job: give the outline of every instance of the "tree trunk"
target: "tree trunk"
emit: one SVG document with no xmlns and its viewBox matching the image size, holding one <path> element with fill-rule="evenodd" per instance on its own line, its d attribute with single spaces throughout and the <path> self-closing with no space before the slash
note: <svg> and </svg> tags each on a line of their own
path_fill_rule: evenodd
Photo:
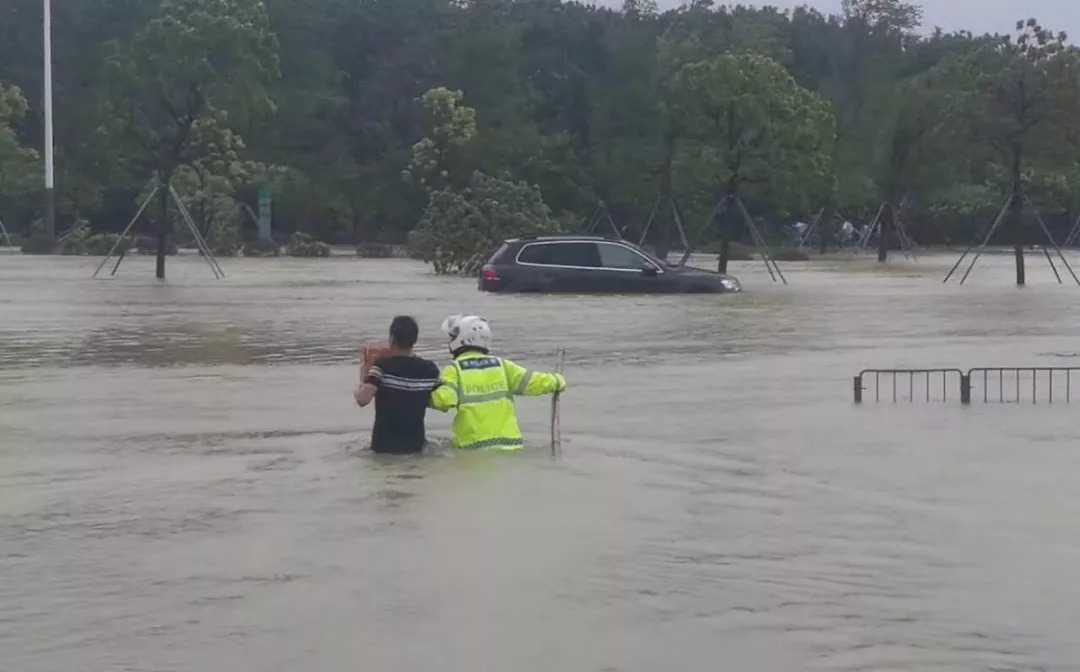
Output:
<svg viewBox="0 0 1080 672">
<path fill-rule="evenodd" d="M 1009 215 L 1012 222 L 1014 237 L 1014 252 L 1016 267 L 1016 284 L 1020 287 L 1025 286 L 1026 282 L 1025 269 L 1024 246 L 1025 242 L 1023 220 L 1023 192 L 1019 180 L 1014 180 L 1009 207 Z"/>
<path fill-rule="evenodd" d="M 163 183 L 158 193 L 160 201 L 160 219 L 157 234 L 156 278 L 160 280 L 165 280 L 166 254 L 167 250 L 166 246 L 168 229 L 169 191 L 168 183 Z"/>
<path fill-rule="evenodd" d="M 830 228 L 834 217 L 835 211 L 833 205 L 829 204 L 824 209 L 821 214 L 817 227 L 819 238 L 819 253 L 824 256 L 828 251 L 828 244 Z"/>
<path fill-rule="evenodd" d="M 895 221 L 895 209 L 892 201 L 885 202 L 880 223 L 878 245 L 878 263 L 886 263 L 888 255 L 888 236 L 891 232 L 896 230 Z"/>
<path fill-rule="evenodd" d="M 728 262 L 730 251 L 730 239 L 724 234 L 721 239 L 720 248 L 718 259 L 718 273 L 725 274 L 727 273 Z"/>
<path fill-rule="evenodd" d="M 669 252 L 671 240 L 672 221 L 674 217 L 673 168 L 675 153 L 675 133 L 669 129 L 665 136 L 665 150 L 661 181 L 661 191 L 658 209 L 656 216 L 660 218 L 657 223 L 656 254 L 659 259 L 666 260 Z"/>
<path fill-rule="evenodd" d="M 722 202 L 724 204 L 723 212 L 718 212 L 715 216 L 719 229 L 720 243 L 720 247 L 718 259 L 718 272 L 723 274 L 727 273 L 728 264 L 730 253 L 731 232 L 732 228 L 731 224 L 733 213 L 732 202 L 734 198 L 731 194 L 724 194 Z"/>
<path fill-rule="evenodd" d="M 1066 232 L 1066 236 L 1072 233 L 1072 227 L 1074 222 L 1072 205 L 1070 204 L 1066 206 L 1065 216 Z M 1061 247 L 1064 249 L 1071 246 L 1071 242 L 1067 237 Z"/>
<path fill-rule="evenodd" d="M 1012 159 L 1011 168 L 1012 188 L 1008 207 L 1013 233 L 1015 262 L 1016 266 L 1016 283 L 1019 288 L 1026 285 L 1024 252 L 1023 197 L 1021 174 L 1023 147 L 1018 141 L 1012 147 Z"/>
</svg>

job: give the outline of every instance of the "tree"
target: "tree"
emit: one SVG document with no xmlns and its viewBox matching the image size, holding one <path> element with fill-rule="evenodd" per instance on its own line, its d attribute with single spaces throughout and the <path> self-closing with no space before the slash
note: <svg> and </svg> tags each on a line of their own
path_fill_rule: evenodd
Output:
<svg viewBox="0 0 1080 672">
<path fill-rule="evenodd" d="M 941 111 L 947 107 L 950 93 L 936 67 L 958 45 L 953 36 L 945 36 L 940 33 L 906 51 L 899 80 L 889 82 L 892 89 L 887 97 L 890 105 L 885 114 L 877 115 L 877 123 L 887 134 L 881 148 L 883 153 L 877 168 L 875 180 L 879 199 L 883 207 L 878 243 L 878 262 L 886 263 L 891 234 L 896 233 L 902 204 L 911 196 L 921 191 L 938 192 L 943 184 L 955 185 L 964 180 L 965 174 L 948 168 L 963 164 L 958 159 L 967 158 L 966 139 L 958 135 Z"/>
<path fill-rule="evenodd" d="M 28 108 L 27 103 L 18 87 L 6 87 L 0 83 L 0 198 L 10 198 L 32 191 L 36 185 L 38 153 L 21 145 L 13 127 L 25 114 Z"/>
<path fill-rule="evenodd" d="M 427 91 L 419 101 L 424 110 L 428 129 L 428 135 L 413 145 L 412 158 L 409 169 L 416 183 L 425 191 L 446 189 L 455 182 L 455 178 L 459 179 L 464 160 L 463 153 L 465 146 L 477 135 L 476 110 L 461 104 L 464 94 L 460 91 L 452 91 L 441 87 Z"/>
<path fill-rule="evenodd" d="M 1080 62 L 1075 51 L 1069 48 L 1065 33 L 1055 34 L 1044 28 L 1034 19 L 1017 23 L 1017 34 L 992 41 L 966 57 L 951 62 L 948 67 L 949 85 L 953 91 L 953 119 L 964 125 L 981 148 L 988 150 L 987 157 L 999 170 L 1009 194 L 1008 206 L 1014 249 L 1017 286 L 1025 285 L 1024 245 L 1027 241 L 1022 214 L 1025 202 L 1025 175 L 1035 168 L 1071 161 L 1077 138 L 1075 112 L 1080 101 Z"/>
<path fill-rule="evenodd" d="M 304 176 L 293 183 L 311 187 L 288 195 L 298 217 L 313 213 L 330 215 L 334 222 L 352 221 L 355 238 L 362 227 L 370 234 L 399 238 L 416 225 L 426 201 L 417 197 L 414 185 L 402 180 L 402 172 L 408 170 L 412 145 L 425 134 L 421 108 L 414 102 L 428 90 L 447 84 L 446 63 L 455 48 L 449 37 L 458 27 L 458 16 L 467 10 L 445 0 L 374 0 L 363 2 L 344 0 L 272 0 L 285 13 L 274 24 L 289 48 L 287 66 L 298 71 L 284 83 L 290 93 L 283 99 L 294 122 L 288 130 L 275 118 L 271 127 L 288 139 L 288 152 L 272 160 L 301 170 Z M 323 219 L 308 217 L 295 222 L 299 226 Z"/>
<path fill-rule="evenodd" d="M 416 230 L 418 246 L 427 262 L 431 263 L 438 274 L 475 274 L 487 258 L 503 240 L 514 237 L 556 233 L 561 227 L 544 201 L 538 188 L 524 183 L 495 178 L 476 172 L 465 189 L 459 193 L 447 190 L 433 192 L 428 206 Z"/>
<path fill-rule="evenodd" d="M 160 216 L 157 229 L 157 278 L 164 278 L 166 241 L 170 233 L 168 188 L 177 169 L 214 156 L 214 150 L 233 129 L 259 114 L 273 109 L 265 87 L 277 73 L 276 39 L 270 30 L 267 13 L 261 0 L 164 0 L 155 16 L 140 28 L 127 46 L 115 45 L 107 63 L 106 81 L 109 91 L 104 117 L 112 121 L 111 134 L 116 141 L 124 142 L 135 170 L 155 173 L 160 186 Z"/>
<path fill-rule="evenodd" d="M 658 11 L 658 7 L 655 0 L 623 0 L 622 8 L 622 12 L 629 17 L 636 18 L 648 17 L 656 15 Z"/>
<path fill-rule="evenodd" d="M 829 172 L 831 144 L 833 140 L 832 121 L 828 104 L 817 95 L 798 86 L 782 66 L 770 58 L 754 55 L 725 55 L 711 60 L 686 66 L 678 73 L 676 86 L 679 123 L 688 137 L 699 140 L 700 159 L 707 168 L 719 195 L 729 200 L 751 198 L 767 200 L 792 208 L 804 208 L 811 197 L 825 189 Z M 725 273 L 731 233 L 729 225 L 722 230 L 719 270 Z"/>
<path fill-rule="evenodd" d="M 919 52 L 913 48 L 921 44 L 916 31 L 921 21 L 921 9 L 916 5 L 900 0 L 845 0 L 838 15 L 827 16 L 809 7 L 797 7 L 781 30 L 789 54 L 782 60 L 800 85 L 820 93 L 832 102 L 836 136 L 832 161 L 836 187 L 827 194 L 824 210 L 821 229 L 831 229 L 834 216 L 843 213 L 876 211 L 881 203 L 884 175 L 888 168 L 892 130 L 901 88 L 906 78 L 924 71 L 930 66 L 912 68 Z M 827 236 L 822 235 L 822 247 L 827 246 Z"/>
<path fill-rule="evenodd" d="M 240 199 L 241 189 L 277 184 L 287 172 L 279 166 L 270 166 L 243 158 L 246 147 L 239 135 L 225 128 L 212 146 L 207 148 L 206 156 L 176 168 L 171 184 L 200 232 L 216 256 L 236 256 L 242 245 L 241 229 L 243 220 L 253 221 L 256 216 Z M 177 238 L 186 243 L 194 242 L 187 234 L 181 214 L 172 209 L 169 219 L 170 228 L 177 231 Z M 157 183 L 151 180 L 137 198 L 143 203 Z"/>
</svg>

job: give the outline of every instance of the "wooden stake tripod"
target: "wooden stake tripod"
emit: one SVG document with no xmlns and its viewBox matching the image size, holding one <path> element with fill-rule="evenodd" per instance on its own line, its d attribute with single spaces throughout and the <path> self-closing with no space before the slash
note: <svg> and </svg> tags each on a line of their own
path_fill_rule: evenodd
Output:
<svg viewBox="0 0 1080 672">
<path fill-rule="evenodd" d="M 2 235 L 8 246 L 6 247 L 13 248 L 14 246 L 10 237 L 3 223 L 2 219 L 0 219 L 0 235 Z M 14 253 L 14 250 L 11 251 Z"/>
<path fill-rule="evenodd" d="M 588 225 L 585 230 L 585 235 L 593 235 L 602 222 L 607 222 L 618 240 L 622 240 L 623 237 L 610 214 L 604 202 L 600 201 L 596 207 Z"/>
<path fill-rule="evenodd" d="M 656 217 L 661 211 L 662 204 L 667 200 L 677 230 L 680 236 L 680 240 L 684 247 L 684 251 L 691 249 L 690 244 L 687 238 L 680 209 L 675 201 L 674 197 L 666 198 L 662 195 L 656 202 L 644 227 L 638 244 L 640 246 L 644 245 L 649 232 Z M 684 264 L 686 256 L 684 256 Z"/>
<path fill-rule="evenodd" d="M 989 241 L 1004 219 L 1005 215 L 1013 201 L 1015 194 L 1010 194 L 1005 200 L 998 214 L 960 280 L 961 286 L 966 281 Z M 1039 224 L 1046 239 L 1057 253 L 1061 261 L 1079 287 L 1080 280 L 1061 250 L 1057 245 L 1037 210 L 1026 195 L 1022 195 L 1023 202 L 1021 212 L 1024 205 L 1030 210 Z M 947 283 L 974 247 L 973 243 L 961 256 L 942 282 Z M 1052 270 L 1060 285 L 1064 283 L 1048 249 L 1044 246 L 1043 251 Z"/>
<path fill-rule="evenodd" d="M 191 217 L 189 212 L 177 193 L 172 186 L 159 183 L 153 189 L 114 245 L 110 250 L 92 276 L 96 278 L 107 263 L 127 237 L 152 200 L 163 188 L 168 189 L 168 193 L 179 211 L 197 246 L 217 279 L 225 278 L 225 273 L 210 250 L 209 246 Z M 126 247 L 120 253 L 110 275 L 115 275 L 126 254 Z"/>
<path fill-rule="evenodd" d="M 784 285 L 788 284 L 784 275 L 769 252 L 768 246 L 760 231 L 739 197 L 732 195 L 727 195 L 720 200 L 707 219 L 702 232 L 702 239 L 709 233 L 712 223 L 719 217 L 725 214 L 730 204 L 734 203 L 751 234 L 751 238 L 761 251 L 762 259 L 774 283 L 779 279 Z M 693 252 L 700 244 L 700 239 L 698 245 L 688 246 L 678 265 L 681 266 L 685 264 Z"/>
<path fill-rule="evenodd" d="M 918 259 L 915 250 L 916 246 L 909 235 L 903 222 L 899 217 L 895 207 L 893 213 L 893 218 L 897 235 L 905 258 Z M 858 243 L 858 248 L 864 252 L 876 231 L 880 236 L 883 228 L 883 216 L 886 206 L 883 202 L 870 225 L 862 235 Z"/>
</svg>

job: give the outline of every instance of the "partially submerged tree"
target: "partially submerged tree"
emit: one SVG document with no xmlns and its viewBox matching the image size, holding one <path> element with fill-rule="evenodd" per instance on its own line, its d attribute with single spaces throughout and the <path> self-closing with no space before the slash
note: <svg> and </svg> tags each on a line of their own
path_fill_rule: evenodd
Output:
<svg viewBox="0 0 1080 672">
<path fill-rule="evenodd" d="M 950 65 L 948 86 L 954 93 L 953 116 L 971 131 L 972 139 L 988 150 L 986 158 L 998 166 L 1009 194 L 1008 207 L 1015 257 L 1017 286 L 1025 285 L 1024 247 L 1027 240 L 1022 212 L 1025 205 L 1025 175 L 1034 167 L 1071 161 L 1076 147 L 1076 111 L 1080 102 L 1080 62 L 1075 51 L 1068 47 L 1066 34 L 1048 31 L 1034 19 L 1018 22 L 1015 36 L 1001 38 Z"/>
<path fill-rule="evenodd" d="M 560 223 L 545 204 L 538 188 L 525 183 L 495 178 L 476 172 L 465 189 L 460 192 L 445 190 L 434 192 L 416 231 L 416 241 L 425 261 L 432 263 L 437 274 L 475 274 L 487 258 L 503 240 L 519 236 L 557 233 L 560 229 Z"/>
<path fill-rule="evenodd" d="M 719 197 L 731 201 L 748 198 L 768 200 L 789 208 L 805 208 L 812 196 L 819 195 L 826 188 L 830 169 L 831 146 L 834 137 L 829 105 L 819 96 L 799 86 L 780 64 L 767 57 L 745 54 L 721 56 L 711 60 L 686 66 L 678 73 L 676 85 L 679 122 L 687 136 L 699 141 L 696 150 L 713 179 Z M 722 230 L 718 269 L 725 273 L 732 233 L 730 225 Z M 738 215 L 729 208 L 728 222 Z"/>
<path fill-rule="evenodd" d="M 438 88 L 427 91 L 420 99 L 427 123 L 426 136 L 414 145 L 408 173 L 427 198 L 427 206 L 412 239 L 417 251 L 440 274 L 473 274 L 503 239 L 523 235 L 548 233 L 558 230 L 558 225 L 536 186 L 489 176 L 479 171 L 473 171 L 467 184 L 462 184 L 463 172 L 469 163 L 465 150 L 477 136 L 476 110 L 461 104 L 464 96 L 461 91 Z"/>
<path fill-rule="evenodd" d="M 887 261 L 890 238 L 892 234 L 901 235 L 900 206 L 918 188 L 921 174 L 933 161 L 940 158 L 940 152 L 946 147 L 947 125 L 942 122 L 941 108 L 943 93 L 930 76 L 922 76 L 899 87 L 899 95 L 891 120 L 891 131 L 878 187 L 883 209 L 878 241 L 878 260 L 881 264 Z"/>
<path fill-rule="evenodd" d="M 104 113 L 114 140 L 124 143 L 130 153 L 134 170 L 154 173 L 159 184 L 160 211 L 157 229 L 157 278 L 165 277 L 165 256 L 170 229 L 168 188 L 178 168 L 214 157 L 214 151 L 237 126 L 253 116 L 273 109 L 265 87 L 277 74 L 276 39 L 271 31 L 266 10 L 261 0 L 164 0 L 155 16 L 139 29 L 129 45 L 115 45 L 107 64 L 108 99 Z"/>
</svg>

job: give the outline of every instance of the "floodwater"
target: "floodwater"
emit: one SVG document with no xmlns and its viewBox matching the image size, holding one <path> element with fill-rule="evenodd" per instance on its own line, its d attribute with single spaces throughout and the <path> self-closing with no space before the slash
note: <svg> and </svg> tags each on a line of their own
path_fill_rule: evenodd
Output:
<svg viewBox="0 0 1080 672">
<path fill-rule="evenodd" d="M 1007 257 L 984 257 L 965 287 L 940 282 L 953 257 L 931 257 L 879 274 L 865 263 L 783 264 L 790 286 L 774 285 L 757 263 L 734 266 L 748 292 L 741 296 L 645 297 L 482 296 L 469 280 L 434 279 L 421 264 L 396 260 L 239 260 L 223 262 L 229 278 L 217 282 L 195 256 L 172 260 L 167 285 L 153 282 L 150 259 L 129 258 L 114 279 L 90 280 L 95 259 L 0 257 L 0 655 L 11 672 L 402 671 L 880 671 L 1077 670 L 1080 656 L 1080 429 L 1073 404 L 896 403 L 852 405 L 852 376 L 864 367 L 1070 366 L 1080 350 L 1080 288 L 1056 285 L 1042 258 L 1032 256 L 1029 288 L 1011 286 Z M 447 313 L 482 312 L 495 326 L 498 351 L 536 369 L 552 366 L 556 347 L 566 347 L 571 388 L 562 399 L 563 456 L 553 460 L 547 444 L 548 400 L 523 400 L 519 407 L 531 447 L 522 454 L 378 459 L 364 449 L 372 415 L 352 404 L 360 344 L 382 341 L 391 316 L 405 311 L 419 317 L 425 350 L 440 351 L 439 323 Z M 428 430 L 440 442 L 448 438 L 448 418 L 434 413 Z"/>
</svg>

